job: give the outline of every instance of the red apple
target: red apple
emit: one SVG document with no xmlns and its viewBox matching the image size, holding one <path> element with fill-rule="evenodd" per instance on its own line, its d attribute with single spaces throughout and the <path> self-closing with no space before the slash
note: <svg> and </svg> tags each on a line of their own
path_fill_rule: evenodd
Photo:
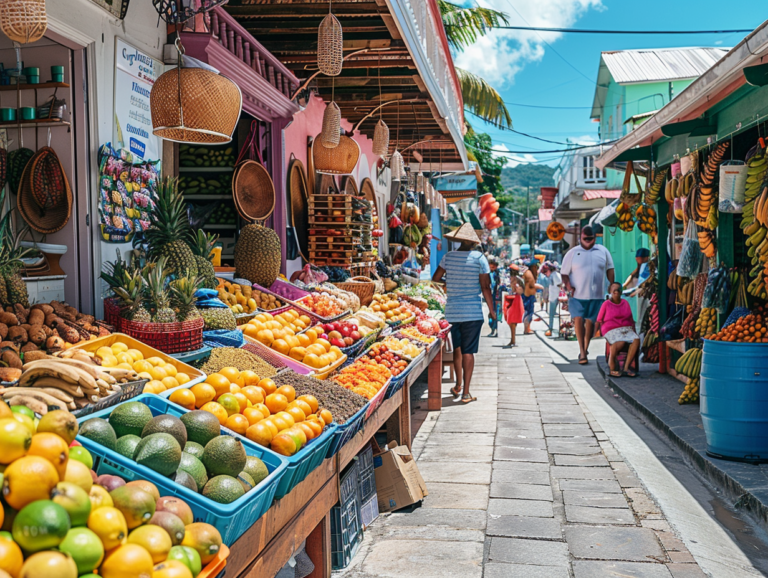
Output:
<svg viewBox="0 0 768 578">
<path fill-rule="evenodd" d="M 354 342 L 358 341 L 363 336 L 356 330 L 355 330 L 351 332 L 349 336 L 353 341 Z"/>
<path fill-rule="evenodd" d="M 350 328 L 346 326 L 345 326 L 341 328 L 340 332 L 343 337 L 349 337 L 351 332 Z"/>
<path fill-rule="evenodd" d="M 350 337 L 344 337 L 343 341 L 346 347 L 347 346 L 351 346 L 354 342 L 354 340 Z"/>
<path fill-rule="evenodd" d="M 329 333 L 334 330 L 333 324 L 329 323 L 322 325 L 323 330 L 325 333 Z"/>
<path fill-rule="evenodd" d="M 334 331 L 339 331 L 341 327 L 340 323 L 338 322 L 334 322 L 330 325 L 332 325 Z"/>
<path fill-rule="evenodd" d="M 328 340 L 328 335 L 325 333 L 324 333 L 320 335 L 320 338 L 327 340 Z"/>
</svg>

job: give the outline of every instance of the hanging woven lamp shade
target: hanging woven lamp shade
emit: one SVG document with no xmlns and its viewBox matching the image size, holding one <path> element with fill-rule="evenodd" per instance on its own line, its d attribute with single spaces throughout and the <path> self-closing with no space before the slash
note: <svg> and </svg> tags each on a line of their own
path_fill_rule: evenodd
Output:
<svg viewBox="0 0 768 578">
<path fill-rule="evenodd" d="M 343 61 L 343 36 L 342 27 L 339 21 L 333 14 L 329 13 L 323 20 L 320 25 L 318 30 L 317 61 L 319 71 L 328 76 L 336 76 L 341 73 Z"/>
<path fill-rule="evenodd" d="M 382 157 L 386 157 L 388 153 L 389 141 L 389 129 L 383 120 L 379 120 L 375 128 L 373 139 L 372 153 Z"/>
<path fill-rule="evenodd" d="M 167 140 L 188 143 L 215 144 L 230 142 L 239 117 L 242 105 L 242 97 L 239 87 L 225 76 L 200 68 L 187 68 L 182 67 L 169 70 L 160 76 L 153 86 L 150 95 L 150 104 L 153 127 L 153 134 Z M 181 86 L 178 81 L 180 74 Z"/>
<path fill-rule="evenodd" d="M 339 145 L 341 126 L 340 128 L 341 114 L 338 105 L 332 100 L 325 109 L 323 116 L 322 130 L 320 136 L 321 141 L 326 148 L 334 148 Z"/>
<path fill-rule="evenodd" d="M 395 150 L 390 160 L 390 166 L 393 180 L 401 180 L 405 176 L 404 163 L 402 155 L 399 151 Z"/>
<path fill-rule="evenodd" d="M 47 20 L 45 0 L 0 0 L 0 28 L 7 37 L 13 41 L 23 44 L 34 42 L 42 38 L 47 29 Z"/>
</svg>

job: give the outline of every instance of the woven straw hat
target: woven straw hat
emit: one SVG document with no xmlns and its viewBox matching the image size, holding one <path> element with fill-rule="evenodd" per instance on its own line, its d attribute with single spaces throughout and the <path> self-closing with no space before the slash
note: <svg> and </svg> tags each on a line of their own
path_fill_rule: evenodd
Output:
<svg viewBox="0 0 768 578">
<path fill-rule="evenodd" d="M 464 223 L 457 229 L 444 235 L 445 238 L 453 241 L 464 242 L 462 241 L 472 242 L 476 244 L 481 244 L 481 241 L 470 223 Z"/>
<path fill-rule="evenodd" d="M 50 234 L 61 230 L 67 223 L 71 215 L 73 200 L 72 192 L 62 166 L 52 149 L 44 147 L 26 165 L 22 176 L 17 199 L 17 207 L 23 218 L 32 229 L 42 234 Z M 44 201 L 41 206 L 40 200 Z"/>
<path fill-rule="evenodd" d="M 342 175 L 350 174 L 354 171 L 360 156 L 360 148 L 357 142 L 347 136 L 341 136 L 338 145 L 333 148 L 328 148 L 323 145 L 319 137 L 313 140 L 312 149 L 312 153 L 315 169 L 318 173 Z"/>
<path fill-rule="evenodd" d="M 290 212 L 289 214 L 290 222 L 295 228 L 301 255 L 308 255 L 308 231 L 309 227 L 308 220 L 308 189 L 306 179 L 306 173 L 303 164 L 300 160 L 293 158 L 289 166 L 288 173 L 288 198 L 290 205 Z"/>
<path fill-rule="evenodd" d="M 266 220 L 273 213 L 275 202 L 275 190 L 273 181 L 267 170 L 261 163 L 251 160 L 245 160 L 236 167 L 232 183 L 233 193 L 236 209 L 243 219 L 250 222 Z"/>
</svg>

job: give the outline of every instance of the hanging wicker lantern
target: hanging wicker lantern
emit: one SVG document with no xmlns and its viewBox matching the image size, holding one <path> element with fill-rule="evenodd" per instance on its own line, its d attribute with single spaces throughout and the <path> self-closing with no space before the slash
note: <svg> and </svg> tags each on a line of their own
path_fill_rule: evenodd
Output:
<svg viewBox="0 0 768 578">
<path fill-rule="evenodd" d="M 13 41 L 23 44 L 34 42 L 42 38 L 47 29 L 47 20 L 45 0 L 0 0 L 0 27 L 7 37 Z"/>
<path fill-rule="evenodd" d="M 390 167 L 392 174 L 392 180 L 396 180 L 398 181 L 405 177 L 405 173 L 403 157 L 399 151 L 395 150 L 391 157 L 390 162 Z"/>
<path fill-rule="evenodd" d="M 340 127 L 341 115 L 340 110 L 335 101 L 331 101 L 327 106 L 324 112 L 323 117 L 322 130 L 320 136 L 321 142 L 325 148 L 334 148 L 339 145 L 341 126 Z"/>
<path fill-rule="evenodd" d="M 379 120 L 375 128 L 373 139 L 372 153 L 382 157 L 386 157 L 388 153 L 389 141 L 389 129 L 383 120 Z"/>
<path fill-rule="evenodd" d="M 343 61 L 343 36 L 342 27 L 339 21 L 330 11 L 320 24 L 318 31 L 318 41 L 317 58 L 318 68 L 320 72 L 328 76 L 336 76 L 341 73 Z"/>
<path fill-rule="evenodd" d="M 191 143 L 213 144 L 230 142 L 239 117 L 242 105 L 242 96 L 239 88 L 234 82 L 223 76 L 202 68 L 182 68 L 180 55 L 178 67 L 170 70 L 161 75 L 154 84 L 150 94 L 150 105 L 154 134 L 164 139 L 178 142 Z"/>
</svg>

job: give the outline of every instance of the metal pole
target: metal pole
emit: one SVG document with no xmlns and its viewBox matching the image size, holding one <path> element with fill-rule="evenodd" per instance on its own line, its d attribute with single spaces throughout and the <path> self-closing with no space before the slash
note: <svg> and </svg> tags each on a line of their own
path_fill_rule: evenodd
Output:
<svg viewBox="0 0 768 578">
<path fill-rule="evenodd" d="M 527 187 L 526 212 L 526 242 L 531 246 L 531 250 L 533 253 L 533 248 L 530 237 L 530 184 Z"/>
</svg>

